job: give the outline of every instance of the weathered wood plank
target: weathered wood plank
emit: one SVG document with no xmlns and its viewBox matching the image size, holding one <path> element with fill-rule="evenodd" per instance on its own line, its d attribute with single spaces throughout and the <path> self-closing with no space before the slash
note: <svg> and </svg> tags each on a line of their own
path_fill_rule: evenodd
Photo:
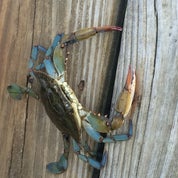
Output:
<svg viewBox="0 0 178 178">
<path fill-rule="evenodd" d="M 0 123 L 0 141 L 1 147 L 0 158 L 1 162 L 0 173 L 1 177 L 66 177 L 75 178 L 92 177 L 92 168 L 78 159 L 76 155 L 71 152 L 69 159 L 69 167 L 66 173 L 56 176 L 47 172 L 45 168 L 47 163 L 51 161 L 55 161 L 63 150 L 61 136 L 57 129 L 52 125 L 45 112 L 41 104 L 33 99 L 27 99 L 17 102 L 13 101 L 8 95 L 5 87 L 12 82 L 25 85 L 26 81 L 27 65 L 31 50 L 32 45 L 39 44 L 48 47 L 56 33 L 63 32 L 67 33 L 85 27 L 107 25 L 112 25 L 116 24 L 119 5 L 118 0 L 108 1 L 87 1 L 82 0 L 52 1 L 48 0 L 42 1 L 22 1 L 2 0 L 0 3 L 0 14 L 1 18 L 0 25 L 0 51 L 1 57 L 0 64 L 0 99 L 0 106 L 1 110 Z M 110 54 L 114 32 L 109 34 L 101 34 L 85 42 L 81 42 L 70 49 L 71 53 L 68 64 L 68 81 L 77 94 L 82 104 L 88 108 L 97 112 L 102 108 L 103 91 L 106 91 L 105 80 L 110 60 Z M 79 80 L 85 80 L 85 89 L 81 92 L 78 88 Z M 94 142 L 86 137 L 92 146 Z"/>
<path fill-rule="evenodd" d="M 152 1 L 133 1 L 129 0 L 128 4 L 126 16 L 124 24 L 124 29 L 122 39 L 122 45 L 119 60 L 116 80 L 115 81 L 115 91 L 113 97 L 113 107 L 116 101 L 115 100 L 119 94 L 124 84 L 129 63 L 131 63 L 136 69 L 138 86 L 137 91 L 141 96 L 141 100 L 134 114 L 133 120 L 134 126 L 134 134 L 132 139 L 127 142 L 106 145 L 104 149 L 109 152 L 108 165 L 102 170 L 100 178 L 111 177 L 109 178 L 121 177 L 125 178 L 146 177 L 152 178 L 161 177 L 161 178 L 168 177 L 174 178 L 178 177 L 178 173 L 177 168 L 178 152 L 177 148 L 178 144 L 178 83 L 177 81 L 178 77 L 178 42 L 177 44 L 178 36 L 178 5 L 176 0 Z M 127 126 L 119 132 L 127 131 Z"/>
</svg>

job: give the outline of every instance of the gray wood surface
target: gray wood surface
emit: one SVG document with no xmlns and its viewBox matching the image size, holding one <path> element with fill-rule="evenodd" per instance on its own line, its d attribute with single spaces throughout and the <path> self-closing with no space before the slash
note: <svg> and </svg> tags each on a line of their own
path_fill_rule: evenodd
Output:
<svg viewBox="0 0 178 178">
<path fill-rule="evenodd" d="M 141 99 L 134 113 L 133 119 L 134 127 L 134 134 L 131 141 L 113 144 L 107 144 L 105 148 L 109 153 L 108 164 L 102 171 L 100 177 L 103 178 L 116 178 L 114 177 L 131 178 L 141 177 L 148 178 L 178 178 L 178 148 L 177 150 L 178 142 L 178 71 L 178 0 L 137 1 L 133 1 L 129 0 L 124 24 L 124 29 L 122 37 L 121 51 L 120 53 L 117 73 L 115 83 L 115 90 L 113 96 L 113 108 L 115 103 L 115 99 L 118 96 L 125 81 L 128 66 L 130 62 L 135 67 L 137 76 L 137 93 Z M 121 132 L 127 131 L 127 123 L 125 127 Z"/>
</svg>

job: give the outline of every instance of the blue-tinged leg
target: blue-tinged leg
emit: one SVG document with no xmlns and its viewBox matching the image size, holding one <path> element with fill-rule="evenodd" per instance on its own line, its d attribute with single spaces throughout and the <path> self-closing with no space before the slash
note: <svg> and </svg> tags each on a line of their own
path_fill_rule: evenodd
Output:
<svg viewBox="0 0 178 178">
<path fill-rule="evenodd" d="M 40 51 L 46 53 L 47 49 L 45 47 L 38 45 L 34 46 L 33 46 L 31 54 L 31 58 L 34 60 L 38 60 L 37 59 L 39 52 Z"/>
<path fill-rule="evenodd" d="M 48 171 L 55 174 L 59 174 L 62 173 L 67 169 L 68 165 L 68 160 L 70 145 L 70 141 L 69 136 L 65 135 L 63 135 L 64 147 L 64 152 L 61 156 L 59 160 L 60 161 L 50 163 L 46 166 Z"/>
<path fill-rule="evenodd" d="M 56 46 L 58 46 L 58 44 L 61 40 L 64 34 L 57 34 L 54 39 L 51 46 L 48 48 L 45 55 L 48 57 L 52 55 L 53 55 L 54 49 L 55 51 Z"/>
<path fill-rule="evenodd" d="M 28 78 L 29 76 L 28 81 L 28 82 L 32 83 L 33 79 L 34 79 L 34 75 L 32 71 L 30 70 L 33 69 L 34 66 L 36 61 L 37 61 L 38 57 L 40 51 L 44 53 L 46 53 L 46 51 L 47 51 L 45 47 L 38 45 L 36 46 L 34 46 L 32 47 L 31 56 L 28 63 L 28 69 L 30 69 L 29 71 Z M 38 64 L 35 68 L 36 70 L 40 70 L 44 68 L 44 65 L 45 64 L 42 63 Z"/>
<path fill-rule="evenodd" d="M 33 46 L 31 54 L 31 57 L 28 64 L 28 68 L 31 69 L 33 68 L 35 62 L 37 61 L 39 52 L 40 51 L 44 53 L 46 53 L 47 50 L 45 50 L 47 49 L 42 46 L 38 45 L 37 46 Z M 41 66 L 40 70 L 42 68 Z"/>
<path fill-rule="evenodd" d="M 51 59 L 44 59 L 43 62 L 44 65 L 47 73 L 52 77 L 54 78 L 58 76 L 58 75 L 54 67 L 54 65 Z"/>
<path fill-rule="evenodd" d="M 84 144 L 80 144 L 81 146 L 84 150 L 84 152 L 93 157 L 94 155 L 95 157 L 97 153 L 93 151 L 91 151 L 91 149 L 87 143 L 86 141 Z M 73 140 L 74 144 L 73 142 L 73 148 L 74 152 L 76 152 L 80 151 L 79 145 L 76 143 L 77 142 Z"/>
<path fill-rule="evenodd" d="M 46 58 L 43 62 L 45 66 L 46 70 L 48 74 L 55 78 L 55 77 L 59 76 L 64 79 L 65 65 L 65 57 L 64 57 L 62 49 L 60 45 L 59 44 L 64 35 L 65 34 L 57 34 L 54 39 L 51 46 L 48 48 L 45 54 Z M 50 60 L 51 56 L 53 57 L 52 61 Z"/>
<path fill-rule="evenodd" d="M 105 138 L 104 138 L 102 142 L 105 143 L 111 143 L 117 141 L 126 141 L 130 139 L 132 137 L 133 133 L 133 126 L 132 121 L 133 120 L 129 119 L 129 124 L 128 133 L 126 134 L 118 134 L 110 136 L 108 136 Z"/>
<path fill-rule="evenodd" d="M 52 77 L 56 77 L 57 75 L 57 74 L 52 61 L 48 55 L 49 58 L 43 60 L 42 63 L 38 64 L 39 65 L 35 66 L 35 70 L 40 70 L 44 68 L 45 68 L 47 73 Z M 44 52 L 46 56 L 46 52 L 47 53 L 49 49 L 48 50 L 42 46 L 38 45 L 39 46 L 33 46 L 30 60 L 29 59 L 29 63 L 28 68 L 31 69 L 34 67 L 34 63 L 37 61 L 38 57 L 39 51 Z M 30 71 L 30 75 L 33 77 L 34 76 L 32 71 Z M 54 40 L 55 42 L 53 42 L 53 46 L 56 43 L 56 40 Z"/>
<path fill-rule="evenodd" d="M 125 141 L 129 139 L 130 139 L 131 135 L 132 137 L 133 131 L 133 126 L 131 118 L 129 121 L 129 126 L 128 133 L 126 134 L 117 134 L 112 136 L 108 136 L 104 138 L 99 132 L 95 130 L 89 122 L 85 120 L 82 121 L 83 126 L 90 137 L 91 137 L 97 142 L 110 143 L 118 141 Z"/>
<path fill-rule="evenodd" d="M 82 146 L 85 152 L 86 153 L 93 157 L 94 156 L 96 156 L 97 152 L 94 151 L 93 152 L 86 141 Z"/>
<path fill-rule="evenodd" d="M 105 166 L 107 159 L 107 155 L 105 152 L 103 155 L 101 162 L 99 162 L 93 159 L 92 157 L 88 156 L 85 155 L 80 153 L 81 148 L 80 147 L 75 140 L 72 140 L 73 144 L 73 148 L 75 153 L 77 154 L 80 159 L 88 163 L 93 167 L 97 169 L 100 169 Z"/>
<path fill-rule="evenodd" d="M 13 99 L 17 100 L 21 100 L 24 95 L 27 94 L 28 94 L 36 99 L 39 99 L 38 95 L 30 88 L 26 87 L 22 87 L 16 84 L 12 84 L 8 86 L 7 89 L 9 94 Z"/>
</svg>

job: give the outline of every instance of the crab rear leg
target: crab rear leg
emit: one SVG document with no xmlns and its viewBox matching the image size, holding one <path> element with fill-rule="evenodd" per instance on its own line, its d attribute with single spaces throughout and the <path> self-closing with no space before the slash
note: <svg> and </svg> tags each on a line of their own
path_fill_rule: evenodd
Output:
<svg viewBox="0 0 178 178">
<path fill-rule="evenodd" d="M 96 151 L 92 151 L 90 147 L 87 142 L 87 140 L 82 146 L 85 152 L 86 153 L 92 157 L 96 156 L 97 154 L 97 152 Z"/>
<path fill-rule="evenodd" d="M 8 86 L 7 85 L 7 89 L 9 94 L 13 99 L 17 100 L 21 100 L 24 95 L 28 94 L 34 98 L 37 99 L 39 99 L 38 93 L 37 95 L 31 88 L 25 87 L 20 86 L 16 84 L 12 84 Z"/>
<path fill-rule="evenodd" d="M 107 159 L 107 155 L 105 152 L 103 155 L 101 162 L 96 161 L 96 160 L 91 157 L 81 153 L 81 149 L 80 147 L 74 139 L 72 140 L 74 152 L 77 154 L 80 159 L 88 163 L 93 167 L 97 169 L 100 169 L 105 166 Z"/>
<path fill-rule="evenodd" d="M 59 160 L 60 161 L 50 163 L 46 166 L 48 171 L 55 174 L 59 174 L 62 173 L 67 169 L 68 165 L 68 158 L 69 154 L 70 144 L 69 136 L 67 135 L 63 135 L 64 147 L 64 152 L 61 156 Z"/>
<path fill-rule="evenodd" d="M 28 87 L 23 87 L 19 85 L 15 84 L 12 84 L 7 87 L 8 92 L 13 99 L 17 100 L 21 100 L 24 95 L 28 94 L 33 97 L 37 99 L 39 99 L 38 95 L 30 88 Z M 47 50 L 44 47 L 40 46 L 33 46 L 31 54 L 31 57 L 29 61 L 28 67 L 29 69 L 33 68 L 34 64 L 35 61 L 37 60 L 39 51 L 41 51 L 45 52 Z M 28 72 L 30 73 L 28 74 L 33 75 L 31 71 Z"/>
<path fill-rule="evenodd" d="M 61 47 L 67 46 L 67 45 L 75 43 L 79 41 L 87 39 L 97 34 L 98 33 L 112 31 L 122 31 L 122 28 L 121 27 L 113 26 L 104 26 L 100 27 L 94 27 L 81 29 L 77 31 L 70 34 L 64 36 L 61 43 Z"/>
</svg>

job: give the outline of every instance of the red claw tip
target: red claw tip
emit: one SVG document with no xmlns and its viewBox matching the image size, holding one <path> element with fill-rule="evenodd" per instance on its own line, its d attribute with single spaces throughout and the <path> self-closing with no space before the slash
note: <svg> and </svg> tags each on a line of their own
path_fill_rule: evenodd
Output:
<svg viewBox="0 0 178 178">
<path fill-rule="evenodd" d="M 113 30 L 122 31 L 122 28 L 117 26 L 113 26 L 112 28 Z"/>
<path fill-rule="evenodd" d="M 127 76 L 125 88 L 129 90 L 130 90 L 131 85 L 133 80 L 134 80 L 135 74 L 135 72 L 131 67 L 130 65 L 129 68 Z"/>
</svg>

